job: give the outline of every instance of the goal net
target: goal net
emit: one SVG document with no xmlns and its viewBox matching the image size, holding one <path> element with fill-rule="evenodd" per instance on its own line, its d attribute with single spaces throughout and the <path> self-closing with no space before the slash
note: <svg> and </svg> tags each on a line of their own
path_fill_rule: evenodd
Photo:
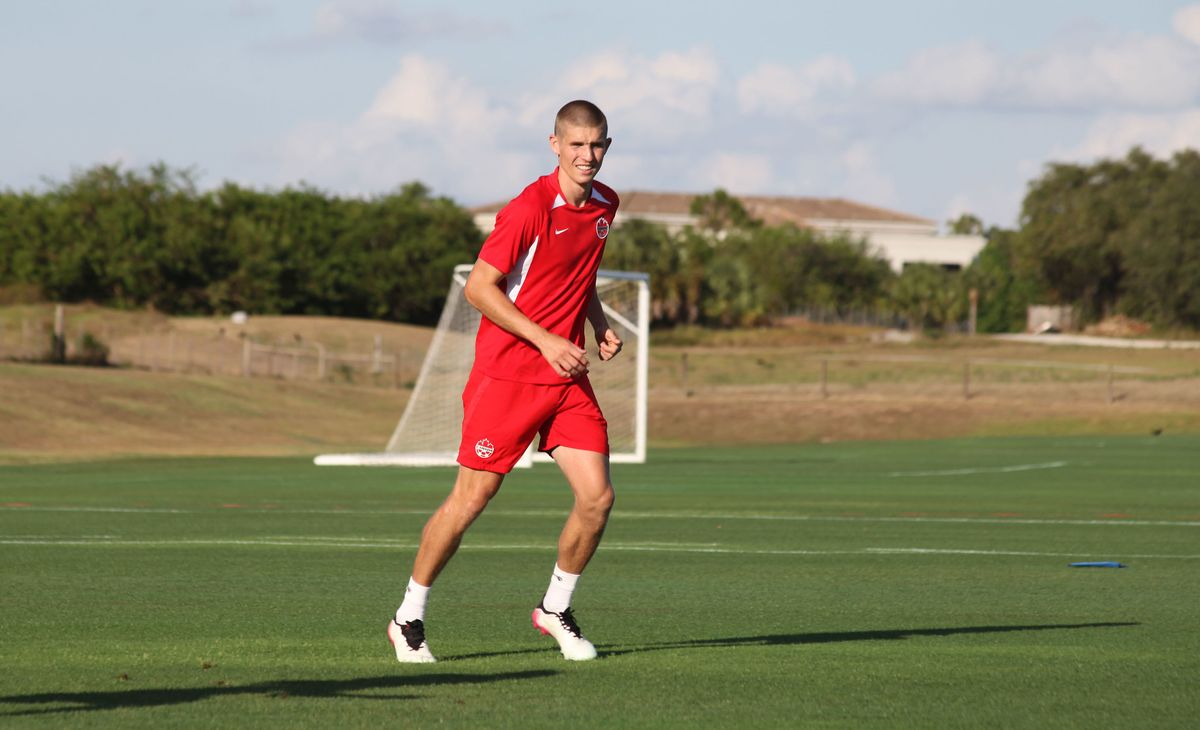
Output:
<svg viewBox="0 0 1200 730">
<path fill-rule="evenodd" d="M 443 311 L 408 404 L 383 453 L 320 455 L 314 460 L 317 465 L 439 466 L 455 465 L 462 426 L 461 394 L 473 364 L 475 338 L 481 314 L 465 300 L 464 287 L 472 266 L 462 264 L 455 269 Z M 597 277 L 597 290 L 610 325 L 624 342 L 621 356 L 603 363 L 595 357 L 588 375 L 608 424 L 611 462 L 645 462 L 646 442 L 649 323 L 648 274 L 600 270 Z M 529 466 L 535 461 L 550 461 L 550 456 L 536 452 L 536 440 L 517 466 Z M 589 327 L 589 351 L 594 347 Z"/>
</svg>

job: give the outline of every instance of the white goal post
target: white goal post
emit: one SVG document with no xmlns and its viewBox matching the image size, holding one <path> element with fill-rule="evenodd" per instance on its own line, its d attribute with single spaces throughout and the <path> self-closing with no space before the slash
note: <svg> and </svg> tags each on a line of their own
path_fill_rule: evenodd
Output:
<svg viewBox="0 0 1200 730">
<path fill-rule="evenodd" d="M 315 457 L 316 465 L 343 466 L 455 466 L 461 432 L 462 414 L 461 393 L 473 364 L 475 338 L 481 314 L 466 301 L 463 290 L 472 265 L 456 266 L 444 308 L 409 401 L 383 453 L 328 454 Z M 609 426 L 610 460 L 616 463 L 644 463 L 646 456 L 650 297 L 647 273 L 600 270 L 597 276 L 597 291 L 610 324 L 624 343 L 622 355 L 603 363 L 595 357 L 588 376 Z M 529 466 L 536 461 L 551 461 L 550 456 L 536 452 L 536 440 L 517 466 Z"/>
</svg>

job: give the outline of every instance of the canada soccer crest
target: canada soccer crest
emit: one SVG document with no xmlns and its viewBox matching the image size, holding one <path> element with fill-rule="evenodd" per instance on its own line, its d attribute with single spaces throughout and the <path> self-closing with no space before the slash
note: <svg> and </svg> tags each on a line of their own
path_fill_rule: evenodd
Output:
<svg viewBox="0 0 1200 730">
<path fill-rule="evenodd" d="M 475 452 L 477 456 L 483 459 L 486 459 L 493 455 L 495 448 L 493 444 L 487 439 L 485 438 L 478 441 L 475 446 Z"/>
<path fill-rule="evenodd" d="M 601 216 L 596 223 L 596 233 L 600 239 L 605 239 L 609 232 L 609 224 L 605 218 Z"/>
</svg>

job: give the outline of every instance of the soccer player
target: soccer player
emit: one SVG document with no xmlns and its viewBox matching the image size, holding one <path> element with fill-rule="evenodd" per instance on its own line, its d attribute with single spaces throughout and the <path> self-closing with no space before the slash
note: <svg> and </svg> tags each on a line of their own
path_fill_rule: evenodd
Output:
<svg viewBox="0 0 1200 730">
<path fill-rule="evenodd" d="M 592 325 L 602 362 L 617 356 L 623 344 L 608 322 L 595 291 L 596 275 L 619 201 L 614 191 L 595 180 L 611 142 L 605 115 L 591 102 L 576 99 L 559 109 L 549 144 L 559 163 L 554 171 L 536 180 L 500 211 L 465 285 L 465 297 L 483 316 L 477 336 L 475 363 L 463 393 L 464 418 L 458 460 L 460 467 L 453 489 L 424 527 L 405 597 L 387 631 L 400 662 L 434 662 L 425 637 L 424 614 L 428 590 L 456 551 L 466 530 L 479 516 L 534 437 L 540 435 L 539 450 L 551 454 L 574 494 L 574 504 L 559 537 L 557 559 L 546 595 L 532 613 L 533 627 L 556 639 L 566 660 L 595 659 L 595 646 L 583 636 L 569 605 L 577 581 L 599 544 L 614 498 L 609 469 L 607 426 L 587 377 L 591 363 L 585 350 L 585 320 Z"/>
</svg>

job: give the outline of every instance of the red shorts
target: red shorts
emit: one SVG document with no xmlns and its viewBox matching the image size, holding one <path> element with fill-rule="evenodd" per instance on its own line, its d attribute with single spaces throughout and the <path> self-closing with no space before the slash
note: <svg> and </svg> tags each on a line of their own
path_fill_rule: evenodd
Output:
<svg viewBox="0 0 1200 730">
<path fill-rule="evenodd" d="M 495 379 L 473 370 L 463 393 L 464 416 L 458 463 L 469 468 L 507 474 L 525 452 L 535 434 L 540 434 L 539 451 L 548 452 L 560 446 L 609 454 L 607 423 L 601 412 L 593 390 L 586 377 L 564 384 L 545 385 Z"/>
</svg>

